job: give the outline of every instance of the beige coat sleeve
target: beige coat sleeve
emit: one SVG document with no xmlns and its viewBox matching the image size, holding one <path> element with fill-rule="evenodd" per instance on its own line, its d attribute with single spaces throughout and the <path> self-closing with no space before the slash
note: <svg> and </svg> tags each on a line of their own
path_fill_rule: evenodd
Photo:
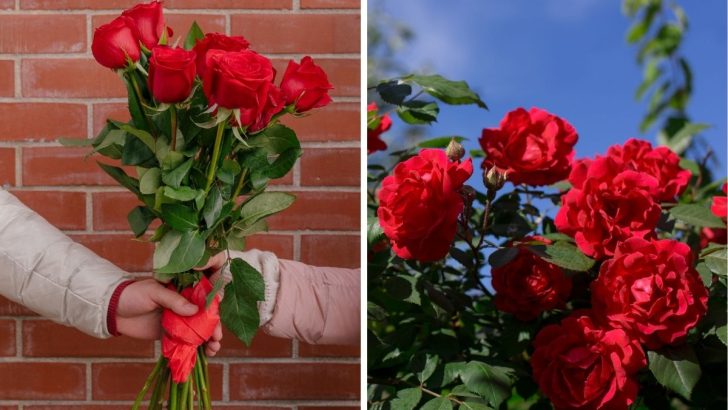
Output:
<svg viewBox="0 0 728 410">
<path fill-rule="evenodd" d="M 90 335 L 102 338 L 109 337 L 106 318 L 109 302 L 115 287 L 125 280 L 125 272 L 69 238 L 9 193 L 0 188 L 0 294 L 35 311 L 39 314 L 64 325 L 72 326 Z"/>
<path fill-rule="evenodd" d="M 360 339 L 360 270 L 328 267 L 315 267 L 294 261 L 279 259 L 272 253 L 252 250 L 244 252 L 233 252 L 233 257 L 241 257 L 262 273 L 265 283 L 266 300 L 259 305 L 262 329 L 272 336 L 295 339 L 311 344 L 355 345 Z"/>
</svg>

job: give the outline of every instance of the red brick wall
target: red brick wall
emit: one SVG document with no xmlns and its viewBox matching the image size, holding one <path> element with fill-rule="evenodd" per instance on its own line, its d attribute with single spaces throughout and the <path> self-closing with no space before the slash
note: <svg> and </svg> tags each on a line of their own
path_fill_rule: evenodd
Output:
<svg viewBox="0 0 728 410">
<path fill-rule="evenodd" d="M 131 240 L 125 216 L 136 201 L 101 172 L 92 160 L 83 161 L 84 150 L 62 148 L 54 141 L 58 136 L 92 137 L 108 115 L 125 121 L 125 93 L 117 76 L 94 63 L 90 51 L 92 29 L 137 2 L 133 0 L 0 0 L 0 184 L 9 185 L 14 194 L 72 237 L 128 271 L 143 275 L 151 269 L 152 247 Z M 271 232 L 251 239 L 248 245 L 276 252 L 280 256 L 313 264 L 353 267 L 359 264 L 359 164 L 360 20 L 358 0 L 166 0 L 167 22 L 182 36 L 194 19 L 206 30 L 245 35 L 256 50 L 273 58 L 280 74 L 288 59 L 311 55 L 326 69 L 334 86 L 334 103 L 306 118 L 287 121 L 303 140 L 304 156 L 291 175 L 274 188 L 296 193 L 299 199 L 291 209 L 271 221 Z M 158 344 L 121 337 L 102 341 L 48 321 L 0 297 L 0 409 L 127 409 L 160 350 Z M 212 360 L 213 396 L 217 408 L 334 409 L 359 407 L 359 348 L 311 346 L 260 334 L 249 349 L 226 333 L 220 357 Z"/>
</svg>

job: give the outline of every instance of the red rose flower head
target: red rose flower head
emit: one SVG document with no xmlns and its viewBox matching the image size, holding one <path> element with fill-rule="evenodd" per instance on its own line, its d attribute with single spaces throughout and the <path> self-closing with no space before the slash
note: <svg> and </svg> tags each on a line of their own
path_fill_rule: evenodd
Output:
<svg viewBox="0 0 728 410">
<path fill-rule="evenodd" d="M 694 327 L 707 311 L 708 293 L 693 265 L 691 250 L 686 244 L 672 240 L 656 240 L 648 241 L 641 238 L 632 238 L 620 243 L 613 258 L 606 261 L 601 265 L 599 276 L 592 284 L 592 305 L 595 312 L 606 318 L 610 326 L 621 328 L 633 335 L 650 349 L 654 350 L 666 345 L 674 345 L 684 341 L 689 330 Z"/>
<path fill-rule="evenodd" d="M 150 50 L 158 43 L 161 36 L 166 28 L 165 21 L 163 16 L 162 3 L 158 1 L 153 1 L 146 4 L 139 4 L 123 12 L 122 15 L 128 17 L 134 21 L 139 33 L 139 39 L 144 46 Z"/>
<path fill-rule="evenodd" d="M 257 132 L 267 127 L 271 121 L 272 117 L 282 111 L 285 107 L 285 100 L 282 91 L 274 85 L 269 89 L 268 99 L 258 119 L 250 128 L 250 132 Z"/>
<path fill-rule="evenodd" d="M 191 316 L 181 316 L 168 309 L 163 310 L 161 322 L 165 333 L 162 339 L 162 354 L 168 359 L 173 381 L 177 383 L 181 383 L 186 381 L 195 364 L 197 355 L 197 347 L 209 339 L 220 320 L 219 313 L 219 295 L 215 296 L 209 307 L 205 309 L 207 295 L 212 291 L 213 287 L 207 278 L 203 276 L 195 286 L 186 288 L 181 291 L 181 295 L 191 302 L 199 307 L 198 312 Z"/>
<path fill-rule="evenodd" d="M 381 116 L 377 116 L 377 112 L 378 108 L 375 102 L 371 102 L 367 107 L 369 118 L 374 117 L 378 117 L 379 122 L 374 129 L 368 128 L 367 131 L 367 150 L 368 154 L 372 154 L 374 152 L 387 149 L 386 143 L 381 138 L 381 134 L 382 134 L 390 129 L 392 125 L 391 117 L 387 114 Z"/>
<path fill-rule="evenodd" d="M 658 182 L 657 189 L 654 195 L 655 200 L 659 202 L 674 201 L 686 188 L 691 176 L 691 171 L 679 167 L 680 158 L 668 148 L 663 146 L 655 148 L 647 141 L 634 139 L 630 139 L 623 145 L 613 145 L 608 150 L 607 155 L 624 162 L 624 168 L 646 173 L 656 178 Z"/>
<path fill-rule="evenodd" d="M 728 219 L 728 196 L 725 194 L 728 194 L 728 183 L 724 183 L 722 186 L 722 190 L 725 195 L 719 196 L 715 196 L 712 201 L 711 208 L 712 213 L 720 218 L 724 220 Z"/>
<path fill-rule="evenodd" d="M 333 89 L 333 85 L 329 82 L 326 74 L 323 69 L 316 65 L 311 57 L 305 56 L 299 64 L 292 60 L 289 63 L 281 81 L 281 86 L 287 105 L 294 104 L 297 112 L 305 112 L 315 108 L 319 108 L 328 105 L 332 100 L 328 94 L 329 90 Z"/>
<path fill-rule="evenodd" d="M 624 163 L 612 157 L 598 157 L 594 160 L 581 160 L 576 162 L 569 177 L 572 187 L 562 198 L 562 206 L 559 210 L 555 219 L 555 225 L 561 232 L 574 237 L 578 248 L 587 255 L 597 259 L 601 259 L 613 255 L 618 242 L 634 236 L 645 238 L 653 236 L 661 213 L 660 206 L 653 199 L 653 193 L 657 191 L 658 180 L 646 173 L 625 169 Z"/>
<path fill-rule="evenodd" d="M 604 328 L 596 324 L 589 311 L 576 311 L 557 324 L 547 325 L 537 334 L 534 343 L 535 349 L 531 358 L 533 376 L 540 389 L 551 401 L 557 409 L 571 410 L 626 409 L 635 401 L 639 386 L 635 376 L 638 371 L 646 366 L 647 362 L 644 352 L 638 342 L 630 338 L 624 330 Z"/>
<path fill-rule="evenodd" d="M 479 141 L 486 155 L 483 168 L 497 167 L 501 172 L 507 172 L 508 178 L 513 184 L 524 184 L 536 186 L 552 184 L 566 178 L 569 174 L 574 153 L 573 148 L 579 137 L 574 127 L 565 120 L 538 108 L 531 108 L 529 112 L 522 108 L 510 112 L 501 120 L 499 128 L 485 128 Z"/>
<path fill-rule="evenodd" d="M 148 83 L 150 91 L 156 100 L 163 103 L 175 103 L 183 101 L 190 95 L 194 84 L 195 76 L 195 53 L 181 48 L 171 48 L 164 46 L 155 46 L 152 50 L 151 56 L 149 62 L 149 70 Z"/>
<path fill-rule="evenodd" d="M 197 72 L 200 78 L 204 78 L 207 65 L 207 53 L 211 50 L 217 50 L 234 52 L 246 50 L 249 46 L 249 42 L 242 36 L 228 36 L 218 33 L 207 33 L 204 37 L 196 43 L 193 49 L 196 54 L 196 60 Z"/>
<path fill-rule="evenodd" d="M 129 62 L 135 62 L 139 61 L 141 53 L 139 42 L 139 36 L 138 31 L 133 21 L 127 17 L 121 16 L 116 18 L 109 23 L 101 26 L 95 30 L 91 49 L 94 57 L 98 63 L 108 68 L 115 69 L 122 69 L 126 67 Z"/>
<path fill-rule="evenodd" d="M 701 229 L 700 244 L 701 248 L 707 247 L 709 243 L 727 244 L 728 240 L 728 231 L 724 228 L 713 228 L 705 227 Z M 712 213 L 725 221 L 728 219 L 728 209 L 727 204 L 728 200 L 728 196 L 725 195 L 713 196 L 711 207 Z M 728 184 L 724 183 L 722 186 L 722 190 L 724 194 L 728 194 Z"/>
<path fill-rule="evenodd" d="M 550 240 L 536 236 L 523 238 L 516 244 L 510 245 L 518 249 L 518 254 L 508 263 L 491 269 L 492 285 L 496 292 L 495 299 L 495 306 L 501 311 L 513 314 L 518 320 L 527 321 L 535 319 L 543 312 L 552 309 L 564 307 L 570 295 L 572 286 L 570 278 L 566 276 L 561 268 L 546 261 L 528 249 L 526 245 L 543 244 L 551 244 Z"/>
<path fill-rule="evenodd" d="M 380 204 L 377 212 L 380 224 L 392 244 L 393 250 L 400 258 L 424 261 L 433 261 L 441 259 L 446 255 L 455 236 L 457 225 L 457 218 L 464 208 L 463 200 L 459 192 L 466 180 L 472 175 L 473 169 L 471 160 L 456 162 L 449 161 L 444 151 L 435 149 L 424 149 L 417 155 L 397 165 L 392 174 L 384 178 L 379 195 Z"/>
</svg>

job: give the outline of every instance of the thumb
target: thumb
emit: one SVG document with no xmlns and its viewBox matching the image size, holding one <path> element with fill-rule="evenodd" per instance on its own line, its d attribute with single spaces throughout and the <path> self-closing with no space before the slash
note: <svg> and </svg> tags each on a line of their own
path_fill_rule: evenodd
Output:
<svg viewBox="0 0 728 410">
<path fill-rule="evenodd" d="M 178 293 L 164 287 L 160 287 L 159 291 L 153 294 L 152 299 L 160 306 L 171 310 L 177 314 L 183 316 L 189 316 L 195 314 L 198 310 L 198 306 L 191 303 Z"/>
</svg>

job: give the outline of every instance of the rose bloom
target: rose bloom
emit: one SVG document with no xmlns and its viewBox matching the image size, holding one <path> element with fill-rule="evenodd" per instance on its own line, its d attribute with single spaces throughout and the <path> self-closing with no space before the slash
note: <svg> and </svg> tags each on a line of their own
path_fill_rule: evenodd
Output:
<svg viewBox="0 0 728 410">
<path fill-rule="evenodd" d="M 242 51 L 248 49 L 249 43 L 243 36 L 228 36 L 218 33 L 207 33 L 203 38 L 197 41 L 193 49 L 196 54 L 196 60 L 197 72 L 200 78 L 204 78 L 207 64 L 207 57 L 208 51 L 213 50 L 232 51 L 230 52 Z"/>
<path fill-rule="evenodd" d="M 441 259 L 447 254 L 457 229 L 457 219 L 464 206 L 462 198 L 458 192 L 473 171 L 471 159 L 461 162 L 453 162 L 448 159 L 444 151 L 435 149 L 424 149 L 417 155 L 397 165 L 392 174 L 384 178 L 379 195 L 380 204 L 377 212 L 380 224 L 392 244 L 393 250 L 400 258 L 424 261 L 433 261 Z"/>
<path fill-rule="evenodd" d="M 181 48 L 171 48 L 164 46 L 155 46 L 152 50 L 151 56 L 149 62 L 149 68 L 148 85 L 152 94 L 157 101 L 164 103 L 175 103 L 183 101 L 190 95 L 194 84 L 195 76 L 195 53 Z"/>
<path fill-rule="evenodd" d="M 257 132 L 267 127 L 270 123 L 273 116 L 282 111 L 285 107 L 285 100 L 282 91 L 273 84 L 269 90 L 268 99 L 258 119 L 250 128 L 250 132 Z"/>
<path fill-rule="evenodd" d="M 727 244 L 728 240 L 728 231 L 724 228 L 711 228 L 705 227 L 701 229 L 700 241 L 701 248 L 707 247 L 709 243 Z M 713 196 L 711 207 L 712 213 L 725 221 L 728 219 L 728 207 L 727 209 L 728 196 L 724 195 Z M 724 183 L 722 186 L 722 190 L 724 194 L 728 194 L 728 184 Z"/>
<path fill-rule="evenodd" d="M 326 73 L 318 66 L 313 61 L 311 57 L 305 56 L 299 64 L 291 60 L 288 65 L 281 82 L 281 90 L 283 91 L 287 105 L 294 104 L 297 112 L 303 112 L 328 105 L 332 101 L 327 91 L 333 89 L 333 85 L 329 82 Z"/>
<path fill-rule="evenodd" d="M 693 267 L 693 260 L 689 246 L 674 240 L 645 240 L 641 238 L 632 238 L 620 243 L 613 258 L 606 261 L 601 265 L 599 276 L 591 285 L 592 293 L 592 305 L 595 312 L 606 318 L 611 326 L 623 328 L 652 350 L 668 345 L 673 345 L 684 342 L 688 331 L 693 328 L 707 311 L 708 293 L 698 273 Z"/>
<path fill-rule="evenodd" d="M 150 50 L 158 43 L 161 36 L 166 28 L 165 21 L 163 16 L 162 5 L 160 1 L 155 1 L 145 4 L 138 4 L 132 8 L 123 12 L 122 15 L 128 17 L 134 21 L 139 33 L 139 39 L 146 48 Z"/>
<path fill-rule="evenodd" d="M 550 240 L 541 237 L 536 236 L 522 238 L 518 244 L 514 244 L 518 252 L 514 259 L 502 266 L 491 268 L 492 285 L 496 292 L 495 299 L 496 308 L 504 312 L 511 313 L 519 320 L 528 321 L 535 319 L 544 311 L 557 308 L 563 308 L 568 300 L 572 288 L 571 279 L 565 275 L 561 268 L 546 261 L 528 249 L 527 245 L 552 244 Z"/>
<path fill-rule="evenodd" d="M 273 83 L 275 72 L 271 63 L 267 58 L 248 50 L 237 52 L 226 52 L 218 50 L 212 50 L 207 53 L 208 64 L 203 81 L 203 90 L 211 106 L 215 104 L 228 109 L 240 109 L 240 126 L 249 126 L 258 121 L 265 109 Z"/>
<path fill-rule="evenodd" d="M 514 184 L 524 184 L 536 186 L 552 184 L 566 178 L 569 174 L 574 153 L 573 148 L 579 138 L 576 130 L 565 120 L 538 108 L 531 108 L 529 112 L 522 108 L 509 112 L 501 121 L 499 128 L 485 128 L 479 141 L 486 155 L 483 168 L 497 167 L 500 172 L 506 172 L 510 181 Z"/>
<path fill-rule="evenodd" d="M 94 57 L 98 63 L 108 68 L 115 69 L 121 69 L 126 67 L 129 61 L 134 62 L 139 61 L 141 52 L 138 37 L 138 32 L 132 20 L 127 17 L 121 16 L 116 18 L 109 23 L 101 26 L 95 30 L 91 49 Z"/>
<path fill-rule="evenodd" d="M 594 160 L 585 159 L 576 162 L 569 177 L 572 187 L 562 198 L 562 206 L 559 210 L 555 219 L 555 224 L 559 231 L 575 238 L 576 243 L 580 250 L 590 257 L 601 259 L 613 255 L 617 243 L 634 236 L 645 238 L 653 236 L 661 213 L 660 206 L 653 199 L 653 194 L 657 189 L 658 182 L 652 175 L 631 170 L 626 170 L 623 163 L 611 157 L 598 157 Z"/>
<path fill-rule="evenodd" d="M 379 122 L 376 128 L 373 129 L 367 128 L 367 146 L 368 154 L 372 154 L 374 152 L 387 149 L 386 143 L 381 139 L 381 135 L 392 127 L 392 122 L 391 118 L 387 113 L 379 117 Z M 368 113 L 374 112 L 376 116 L 378 108 L 374 101 L 367 106 Z"/>
<path fill-rule="evenodd" d="M 559 323 L 546 326 L 535 336 L 534 345 L 535 349 L 531 357 L 533 376 L 540 389 L 550 400 L 557 409 L 591 410 L 602 409 L 626 409 L 635 401 L 639 386 L 635 374 L 647 365 L 644 352 L 638 342 L 626 334 L 624 330 L 599 327 L 589 311 L 576 311 Z"/>
<path fill-rule="evenodd" d="M 608 150 L 607 155 L 618 159 L 624 162 L 625 168 L 646 173 L 655 177 L 658 181 L 657 191 L 655 193 L 655 200 L 661 202 L 674 201 L 686 188 L 691 176 L 691 172 L 679 166 L 680 158 L 668 148 L 663 146 L 655 148 L 647 141 L 634 139 L 630 139 L 623 145 L 613 145 Z"/>
</svg>

